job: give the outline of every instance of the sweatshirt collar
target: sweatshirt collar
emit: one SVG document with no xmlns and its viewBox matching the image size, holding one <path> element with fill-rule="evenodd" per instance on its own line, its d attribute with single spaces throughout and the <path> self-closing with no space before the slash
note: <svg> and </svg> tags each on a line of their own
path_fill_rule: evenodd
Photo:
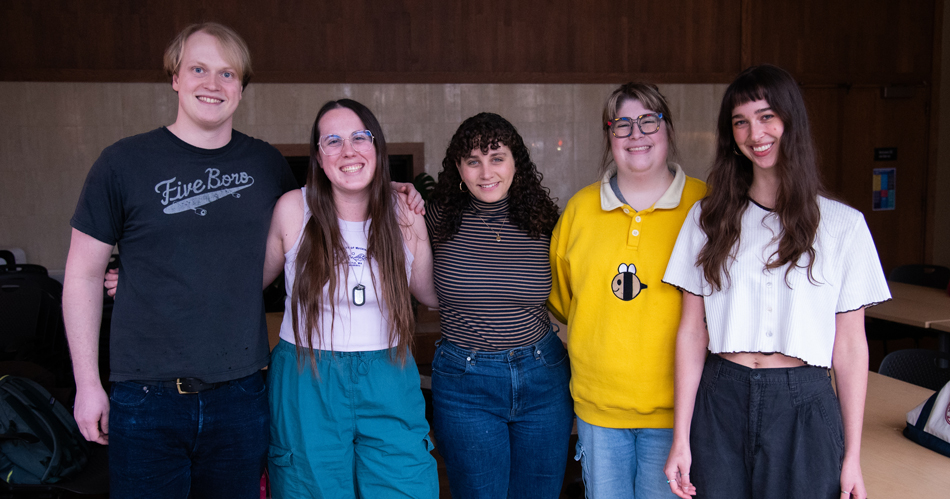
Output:
<svg viewBox="0 0 950 499">
<path fill-rule="evenodd" d="M 686 181 L 686 175 L 679 164 L 671 162 L 667 164 L 674 175 L 674 179 L 666 191 L 656 202 L 653 206 L 654 209 L 673 209 L 679 206 Z M 610 180 L 612 176 L 616 175 L 616 168 L 612 166 L 605 174 L 601 181 L 600 189 L 601 205 L 602 209 L 606 211 L 611 211 L 615 209 L 621 208 L 625 205 L 615 194 L 610 184 Z"/>
</svg>

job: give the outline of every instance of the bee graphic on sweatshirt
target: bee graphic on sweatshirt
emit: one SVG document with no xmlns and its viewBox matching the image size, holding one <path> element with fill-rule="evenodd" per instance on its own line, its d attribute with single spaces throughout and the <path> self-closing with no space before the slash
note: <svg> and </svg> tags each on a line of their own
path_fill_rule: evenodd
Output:
<svg viewBox="0 0 950 499">
<path fill-rule="evenodd" d="M 618 298 L 624 301 L 629 301 L 637 297 L 643 289 L 647 288 L 646 284 L 642 283 L 636 273 L 636 268 L 634 264 L 620 264 L 618 270 L 618 274 L 612 278 L 611 287 L 614 294 Z"/>
</svg>

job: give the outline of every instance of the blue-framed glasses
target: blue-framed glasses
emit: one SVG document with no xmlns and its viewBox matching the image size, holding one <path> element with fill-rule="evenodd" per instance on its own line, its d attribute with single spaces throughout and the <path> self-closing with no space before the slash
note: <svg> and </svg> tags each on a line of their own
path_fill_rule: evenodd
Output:
<svg viewBox="0 0 950 499">
<path fill-rule="evenodd" d="M 330 134 L 322 136 L 319 141 L 319 146 L 324 155 L 329 156 L 339 155 L 342 151 L 345 142 L 348 140 L 351 146 L 355 151 L 362 152 L 367 152 L 373 149 L 374 138 L 372 134 L 369 130 L 361 130 L 353 132 L 349 138 L 344 138 L 334 134 Z"/>
<path fill-rule="evenodd" d="M 637 118 L 621 117 L 606 122 L 606 128 L 610 130 L 614 137 L 619 138 L 626 138 L 632 135 L 635 124 L 639 128 L 640 132 L 645 135 L 653 134 L 659 131 L 660 125 L 663 118 L 663 113 L 651 113 L 638 116 Z"/>
</svg>

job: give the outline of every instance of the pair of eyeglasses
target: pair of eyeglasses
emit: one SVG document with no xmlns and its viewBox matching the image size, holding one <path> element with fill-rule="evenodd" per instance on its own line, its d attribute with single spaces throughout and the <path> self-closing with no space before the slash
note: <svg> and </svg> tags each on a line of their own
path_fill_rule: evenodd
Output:
<svg viewBox="0 0 950 499">
<path fill-rule="evenodd" d="M 606 122 L 606 128 L 610 130 L 614 137 L 619 138 L 626 138 L 632 136 L 635 124 L 643 135 L 648 135 L 658 132 L 663 117 L 663 113 L 652 113 L 639 116 L 635 118 L 621 117 Z"/>
<path fill-rule="evenodd" d="M 372 134 L 369 130 L 360 130 L 352 133 L 349 138 L 344 138 L 334 134 L 328 134 L 321 137 L 319 141 L 319 146 L 324 155 L 331 156 L 338 155 L 342 152 L 345 142 L 349 141 L 352 148 L 358 152 L 367 152 L 373 149 L 374 138 Z"/>
</svg>

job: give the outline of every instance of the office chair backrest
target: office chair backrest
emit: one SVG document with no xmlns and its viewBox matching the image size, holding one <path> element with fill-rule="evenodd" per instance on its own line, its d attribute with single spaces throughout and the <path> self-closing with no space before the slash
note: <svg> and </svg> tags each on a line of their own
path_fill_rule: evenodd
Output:
<svg viewBox="0 0 950 499">
<path fill-rule="evenodd" d="M 920 264 L 911 264 L 897 267 L 892 270 L 888 278 L 891 281 L 917 285 L 940 289 L 947 289 L 950 278 L 950 268 L 936 265 Z"/>
<path fill-rule="evenodd" d="M 950 365 L 942 360 L 950 362 L 950 355 L 935 350 L 919 349 L 906 349 L 893 351 L 882 360 L 878 373 L 933 390 L 938 390 L 950 381 L 950 367 L 942 367 L 941 364 Z"/>
</svg>

